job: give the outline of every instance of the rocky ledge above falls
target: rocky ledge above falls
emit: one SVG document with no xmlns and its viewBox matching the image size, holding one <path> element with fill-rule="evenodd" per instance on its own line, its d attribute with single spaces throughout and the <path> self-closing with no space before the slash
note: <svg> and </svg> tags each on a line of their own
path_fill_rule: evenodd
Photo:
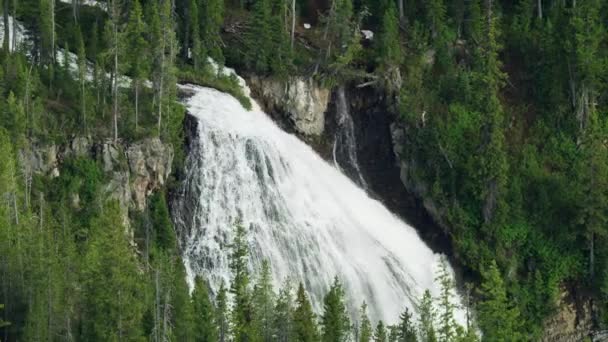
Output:
<svg viewBox="0 0 608 342">
<path fill-rule="evenodd" d="M 272 78 L 265 78 L 257 76 L 248 76 L 247 80 L 253 95 L 260 103 L 266 113 L 272 115 L 274 120 L 286 130 L 307 138 L 320 136 L 324 133 L 327 109 L 330 101 L 331 91 L 309 78 L 297 77 L 292 77 L 284 81 Z"/>
<path fill-rule="evenodd" d="M 99 161 L 103 170 L 107 177 L 107 181 L 103 187 L 104 193 L 110 198 L 118 200 L 128 223 L 127 215 L 129 209 L 140 211 L 145 210 L 147 197 L 154 191 L 162 188 L 166 183 L 170 174 L 173 161 L 174 152 L 171 146 L 162 142 L 157 138 L 149 138 L 131 143 L 127 143 L 108 141 L 95 141 L 87 137 L 76 137 L 64 144 L 33 144 L 29 150 L 20 152 L 21 161 L 27 173 L 53 177 L 60 176 L 63 160 L 80 157 L 89 158 Z M 78 205 L 78 199 L 74 198 L 74 205 Z"/>
</svg>

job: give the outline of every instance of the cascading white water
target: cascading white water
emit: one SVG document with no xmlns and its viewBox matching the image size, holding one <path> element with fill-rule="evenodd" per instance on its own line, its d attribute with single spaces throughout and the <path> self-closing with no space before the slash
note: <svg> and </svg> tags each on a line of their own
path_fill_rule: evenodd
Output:
<svg viewBox="0 0 608 342">
<path fill-rule="evenodd" d="M 323 160 L 307 145 L 278 127 L 258 108 L 248 112 L 231 96 L 209 88 L 189 86 L 193 94 L 186 102 L 189 113 L 197 119 L 197 137 L 192 144 L 186 163 L 186 179 L 173 209 L 190 285 L 195 275 L 200 274 L 207 278 L 215 292 L 222 281 L 230 282 L 228 257 L 234 222 L 240 219 L 248 231 L 252 269 L 258 269 L 264 259 L 269 260 L 277 287 L 287 277 L 296 282 L 303 281 L 312 298 L 315 309 L 321 310 L 323 296 L 336 275 L 344 283 L 351 313 L 355 315 L 362 300 L 368 301 L 371 318 L 394 322 L 406 306 L 415 311 L 416 304 L 425 288 L 437 295 L 438 289 L 434 279 L 440 256 L 432 252 L 419 237 L 414 229 L 401 221 L 338 170 Z"/>
<path fill-rule="evenodd" d="M 333 154 L 333 158 L 334 164 L 360 186 L 364 189 L 368 188 L 367 184 L 360 169 L 357 153 L 357 147 L 355 135 L 355 128 L 353 120 L 349 110 L 344 87 L 340 86 L 337 91 L 336 108 L 336 131 L 334 139 Z"/>
</svg>

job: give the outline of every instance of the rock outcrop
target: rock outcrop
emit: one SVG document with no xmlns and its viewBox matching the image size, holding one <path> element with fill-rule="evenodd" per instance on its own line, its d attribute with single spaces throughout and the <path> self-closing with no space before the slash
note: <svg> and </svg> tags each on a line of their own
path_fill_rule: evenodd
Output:
<svg viewBox="0 0 608 342">
<path fill-rule="evenodd" d="M 297 133 L 307 137 L 314 136 L 322 136 L 325 126 L 325 114 L 327 110 L 331 95 L 331 91 L 321 86 L 316 82 L 311 79 L 307 79 L 300 77 L 293 77 L 286 81 L 281 81 L 270 78 L 262 78 L 255 76 L 251 76 L 248 80 L 253 95 L 267 113 L 280 113 L 283 117 L 275 117 L 276 120 L 287 122 L 284 128 L 293 130 Z"/>
<path fill-rule="evenodd" d="M 95 142 L 86 137 L 75 137 L 65 144 L 36 144 L 28 151 L 22 151 L 21 156 L 22 164 L 29 174 L 35 174 L 53 177 L 61 175 L 61 163 L 68 158 L 83 157 L 89 158 L 99 161 L 102 169 L 106 175 L 108 180 L 103 187 L 104 192 L 108 198 L 117 199 L 126 216 L 129 209 L 140 211 L 145 210 L 147 197 L 153 192 L 160 189 L 165 185 L 170 174 L 174 155 L 173 148 L 157 138 L 150 138 L 128 144 L 109 141 Z"/>
<path fill-rule="evenodd" d="M 556 303 L 557 307 L 556 312 L 545 321 L 544 328 L 544 335 L 541 342 L 576 342 L 585 340 L 585 338 L 595 336 L 592 328 L 591 311 L 591 306 L 589 302 L 579 303 L 571 298 L 569 291 L 565 290 L 561 290 L 560 297 Z M 602 339 L 597 339 L 593 338 L 592 341 L 599 341 Z"/>
</svg>

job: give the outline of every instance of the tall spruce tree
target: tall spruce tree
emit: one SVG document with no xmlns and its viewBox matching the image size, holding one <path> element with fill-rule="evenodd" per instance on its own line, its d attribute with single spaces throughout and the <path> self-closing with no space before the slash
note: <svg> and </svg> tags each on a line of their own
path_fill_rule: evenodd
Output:
<svg viewBox="0 0 608 342">
<path fill-rule="evenodd" d="M 228 304 L 228 291 L 223 282 L 222 281 L 220 288 L 216 297 L 216 305 L 215 316 L 217 327 L 218 332 L 217 339 L 218 342 L 225 342 L 230 340 L 229 331 L 229 321 L 230 321 Z"/>
<path fill-rule="evenodd" d="M 273 339 L 273 319 L 275 298 L 276 296 L 272 284 L 272 276 L 269 261 L 263 261 L 261 271 L 258 279 L 254 287 L 252 296 L 253 306 L 253 328 L 260 341 L 269 342 Z"/>
<path fill-rule="evenodd" d="M 436 314 L 433 305 L 433 299 L 428 289 L 424 293 L 419 306 L 419 318 L 418 327 L 419 337 L 421 342 L 436 342 L 437 340 L 435 328 L 435 320 Z"/>
<path fill-rule="evenodd" d="M 132 78 L 132 86 L 134 95 L 135 117 L 135 130 L 138 130 L 140 103 L 140 92 L 143 82 L 149 77 L 149 59 L 146 57 L 149 53 L 149 47 L 145 37 L 147 29 L 144 22 L 143 13 L 139 0 L 134 0 L 130 12 L 129 19 L 126 30 L 126 43 L 129 48 L 129 53 L 127 57 L 129 66 L 129 73 Z"/>
<path fill-rule="evenodd" d="M 83 303 L 84 313 L 82 317 L 83 327 L 83 339 L 90 340 L 137 340 L 142 338 L 141 324 L 143 313 L 141 284 L 142 280 L 138 270 L 135 255 L 130 246 L 124 227 L 119 205 L 115 202 L 108 202 L 99 216 L 95 218 L 91 224 L 91 236 L 87 244 L 84 260 L 83 280 L 85 297 Z"/>
<path fill-rule="evenodd" d="M 202 54 L 201 58 L 212 57 L 217 63 L 224 64 L 224 58 L 222 50 L 222 42 L 220 34 L 220 30 L 224 20 L 224 0 L 208 0 L 202 2 L 199 9 L 200 14 L 200 18 L 199 22 L 201 26 L 200 32 L 201 34 L 201 44 L 206 53 Z"/>
<path fill-rule="evenodd" d="M 370 342 L 373 335 L 372 326 L 369 318 L 367 312 L 367 305 L 364 301 L 361 306 L 360 311 L 358 339 L 359 342 Z"/>
<path fill-rule="evenodd" d="M 211 302 L 205 281 L 198 275 L 195 279 L 195 286 L 192 294 L 192 298 L 194 318 L 194 341 L 201 342 L 214 342 L 218 340 L 218 325 L 215 318 L 215 308 Z"/>
<path fill-rule="evenodd" d="M 417 336 L 415 326 L 413 320 L 413 315 L 407 307 L 406 310 L 401 314 L 399 318 L 399 322 L 397 326 L 397 342 L 417 342 Z"/>
<path fill-rule="evenodd" d="M 453 303 L 454 293 L 454 286 L 452 276 L 449 272 L 447 266 L 447 261 L 445 257 L 442 257 L 438 271 L 435 279 L 439 284 L 441 290 L 438 299 L 438 322 L 437 333 L 438 341 L 445 342 L 451 341 L 454 339 L 456 332 L 456 323 L 454 317 L 454 311 L 457 306 Z"/>
<path fill-rule="evenodd" d="M 316 318 L 312 308 L 312 305 L 302 283 L 299 283 L 296 298 L 296 305 L 294 313 L 294 341 L 299 342 L 312 342 L 318 340 L 318 328 L 316 322 Z"/>
<path fill-rule="evenodd" d="M 345 302 L 345 295 L 343 287 L 337 276 L 336 275 L 329 291 L 324 298 L 324 310 L 321 318 L 322 332 L 322 342 L 344 342 L 350 338 L 350 321 Z"/>
<path fill-rule="evenodd" d="M 386 342 L 388 341 L 388 337 L 387 330 L 382 320 L 380 320 L 377 325 L 374 334 L 374 342 Z"/>
<path fill-rule="evenodd" d="M 231 317 L 232 329 L 232 334 L 235 341 L 247 341 L 251 339 L 253 335 L 253 329 L 252 325 L 253 315 L 252 298 L 250 287 L 250 278 L 248 268 L 248 262 L 249 250 L 245 227 L 240 223 L 236 223 L 235 228 L 235 236 L 231 246 L 230 262 L 233 278 L 230 290 L 233 295 L 233 305 Z"/>
<path fill-rule="evenodd" d="M 484 340 L 495 341 L 519 341 L 522 337 L 519 331 L 519 313 L 516 307 L 513 307 L 507 297 L 505 286 L 496 264 L 493 260 L 482 272 L 483 279 L 480 291 L 480 301 L 477 306 L 478 316 L 478 324 L 484 334 Z"/>
<path fill-rule="evenodd" d="M 274 309 L 273 327 L 274 337 L 277 342 L 286 342 L 294 340 L 294 307 L 293 288 L 290 280 L 288 278 L 284 283 L 280 290 Z"/>
</svg>

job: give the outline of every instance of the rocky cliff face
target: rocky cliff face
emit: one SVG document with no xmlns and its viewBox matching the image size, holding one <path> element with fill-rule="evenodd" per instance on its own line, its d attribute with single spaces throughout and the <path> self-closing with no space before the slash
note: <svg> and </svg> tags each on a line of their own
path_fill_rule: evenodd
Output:
<svg viewBox="0 0 608 342">
<path fill-rule="evenodd" d="M 253 95 L 258 100 L 267 113 L 273 114 L 275 120 L 285 129 L 306 137 L 319 136 L 323 134 L 325 126 L 325 114 L 328 108 L 331 93 L 330 90 L 321 86 L 311 79 L 307 79 L 300 77 L 295 77 L 291 78 L 286 81 L 281 81 L 270 78 L 263 78 L 255 76 L 252 76 L 247 79 Z"/>
<path fill-rule="evenodd" d="M 22 151 L 20 156 L 27 173 L 55 177 L 60 175 L 63 160 L 74 157 L 84 157 L 94 159 L 99 161 L 108 180 L 104 187 L 104 192 L 108 198 L 118 200 L 123 211 L 126 223 L 128 223 L 128 210 L 134 210 L 141 211 L 145 209 L 147 197 L 154 191 L 162 188 L 166 183 L 170 174 L 174 155 L 172 147 L 162 142 L 157 138 L 151 138 L 129 144 L 117 143 L 110 141 L 94 141 L 86 137 L 75 137 L 66 144 L 61 145 L 51 144 L 34 144 L 29 151 Z"/>
</svg>

